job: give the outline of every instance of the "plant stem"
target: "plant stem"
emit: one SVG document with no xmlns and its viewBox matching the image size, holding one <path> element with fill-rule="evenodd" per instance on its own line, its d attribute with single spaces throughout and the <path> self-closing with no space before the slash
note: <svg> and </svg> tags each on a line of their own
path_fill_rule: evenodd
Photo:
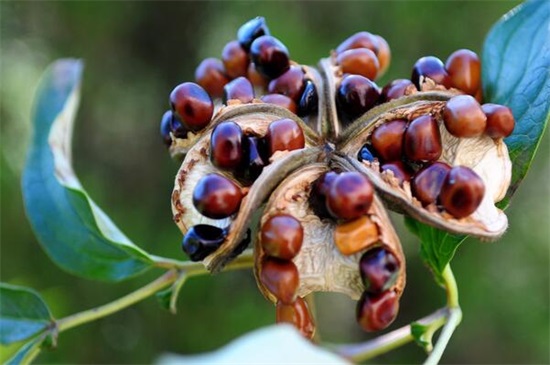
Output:
<svg viewBox="0 0 550 365">
<path fill-rule="evenodd" d="M 152 256 L 155 266 L 161 268 L 182 270 L 187 272 L 189 276 L 205 274 L 210 272 L 205 268 L 203 263 L 199 262 L 186 261 L 182 261 L 156 256 Z M 239 269 L 252 267 L 254 263 L 253 251 L 251 249 L 247 249 L 227 265 L 224 269 L 224 271 L 234 270 Z"/>
</svg>

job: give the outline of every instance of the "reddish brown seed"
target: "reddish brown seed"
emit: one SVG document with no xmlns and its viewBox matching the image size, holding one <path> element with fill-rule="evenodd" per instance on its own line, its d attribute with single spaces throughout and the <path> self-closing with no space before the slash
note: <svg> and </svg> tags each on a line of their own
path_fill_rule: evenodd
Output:
<svg viewBox="0 0 550 365">
<path fill-rule="evenodd" d="M 412 194 L 425 206 L 436 202 L 441 190 L 441 188 L 451 168 L 448 164 L 441 162 L 435 162 L 421 169 L 414 177 L 411 182 L 411 186 Z"/>
<path fill-rule="evenodd" d="M 244 103 L 250 103 L 254 98 L 254 89 L 250 81 L 244 77 L 238 77 L 230 82 L 224 86 L 223 101 L 225 105 L 230 100 L 238 100 Z"/>
<path fill-rule="evenodd" d="M 248 65 L 247 77 L 255 87 L 266 88 L 268 84 L 269 80 L 260 74 L 257 70 L 253 62 Z"/>
<path fill-rule="evenodd" d="M 404 181 L 410 181 L 412 173 L 408 167 L 401 161 L 395 161 L 393 162 L 384 164 L 380 167 L 382 172 L 387 170 L 392 171 L 394 176 L 398 181 L 399 185 L 403 185 Z"/>
<path fill-rule="evenodd" d="M 492 138 L 501 138 L 508 137 L 513 132 L 515 125 L 515 121 L 511 110 L 507 107 L 502 105 L 488 103 L 481 106 L 482 110 L 487 118 L 487 123 L 485 133 Z"/>
<path fill-rule="evenodd" d="M 296 102 L 298 102 L 303 92 L 305 86 L 304 77 L 304 73 L 302 67 L 293 65 L 284 73 L 280 76 L 270 82 L 268 88 L 268 93 L 274 93 L 281 94 L 287 96 Z"/>
<path fill-rule="evenodd" d="M 399 303 L 397 294 L 393 291 L 386 291 L 378 294 L 371 294 L 365 291 L 357 304 L 356 317 L 359 324 L 365 331 L 369 332 L 382 330 L 390 325 L 396 317 L 399 309 Z"/>
<path fill-rule="evenodd" d="M 196 209 L 203 215 L 209 218 L 216 219 L 220 219 L 227 218 L 238 211 L 242 197 L 241 189 L 232 181 L 218 174 L 213 173 L 205 176 L 199 180 L 193 192 L 193 203 Z"/>
<path fill-rule="evenodd" d="M 219 168 L 233 170 L 239 167 L 243 158 L 243 148 L 242 143 L 243 137 L 243 133 L 239 125 L 231 121 L 224 121 L 217 125 L 212 132 L 210 142 L 210 157 L 213 164 Z"/>
<path fill-rule="evenodd" d="M 200 86 L 194 83 L 188 82 L 179 85 L 174 88 L 170 95 L 170 101 L 172 109 L 186 126 L 193 131 L 197 131 L 204 128 L 210 121 L 213 114 L 214 108 L 212 100 L 206 91 Z"/>
<path fill-rule="evenodd" d="M 328 210 L 334 217 L 342 219 L 350 220 L 358 218 L 367 213 L 372 203 L 374 191 L 371 183 L 364 175 L 358 172 L 344 172 L 339 175 L 331 185 L 329 192 L 327 196 L 326 205 Z"/>
<path fill-rule="evenodd" d="M 195 80 L 200 85 L 213 97 L 221 97 L 223 93 L 223 87 L 230 81 L 225 73 L 225 69 L 221 60 L 214 58 L 206 58 L 200 63 L 195 72 Z"/>
<path fill-rule="evenodd" d="M 382 101 L 388 101 L 399 98 L 403 96 L 410 90 L 416 90 L 416 88 L 410 80 L 406 79 L 396 79 L 387 84 L 382 90 L 381 97 Z"/>
<path fill-rule="evenodd" d="M 379 78 L 384 75 L 388 68 L 390 64 L 391 58 L 391 53 L 389 45 L 383 37 L 376 35 L 376 39 L 378 40 L 378 53 L 377 53 L 379 64 L 379 70 L 376 78 Z"/>
<path fill-rule="evenodd" d="M 337 89 L 336 96 L 336 100 L 339 112 L 350 122 L 354 120 L 376 105 L 380 96 L 378 88 L 375 83 L 363 76 L 355 75 L 349 75 L 344 77 Z"/>
<path fill-rule="evenodd" d="M 378 44 L 379 42 L 375 35 L 365 31 L 364 31 L 353 34 L 345 40 L 337 47 L 336 52 L 339 54 L 347 50 L 361 48 L 366 48 L 378 54 Z"/>
<path fill-rule="evenodd" d="M 384 123 L 375 129 L 371 137 L 371 142 L 377 156 L 384 162 L 388 162 L 401 159 L 402 155 L 403 136 L 407 127 L 407 120 L 399 119 Z"/>
<path fill-rule="evenodd" d="M 233 40 L 226 44 L 222 52 L 222 60 L 226 73 L 229 77 L 233 79 L 242 76 L 246 76 L 248 68 L 249 63 L 249 59 L 248 55 L 237 40 Z"/>
<path fill-rule="evenodd" d="M 404 148 L 405 156 L 411 161 L 418 162 L 435 161 L 441 156 L 442 150 L 442 146 L 441 137 L 437 123 L 435 119 L 429 115 L 423 115 L 413 120 L 409 125 L 405 133 L 404 142 Z"/>
<path fill-rule="evenodd" d="M 378 293 L 392 285 L 396 277 L 399 270 L 399 264 L 395 256 L 385 248 L 381 247 L 376 247 L 369 250 L 362 255 L 359 263 L 360 275 L 367 291 L 371 293 Z"/>
<path fill-rule="evenodd" d="M 315 183 L 314 188 L 315 193 L 323 197 L 327 196 L 330 190 L 331 186 L 338 175 L 339 174 L 333 171 L 329 171 L 321 176 Z"/>
<path fill-rule="evenodd" d="M 447 60 L 445 66 L 450 78 L 452 86 L 461 90 L 470 95 L 475 96 L 481 85 L 481 70 L 480 61 L 476 53 L 466 49 L 460 49 L 451 54 Z"/>
<path fill-rule="evenodd" d="M 485 187 L 482 179 L 470 168 L 462 166 L 456 166 L 450 170 L 442 186 L 439 198 L 441 204 L 447 212 L 457 218 L 461 218 L 466 217 L 475 212 L 482 200 L 485 192 Z"/>
<path fill-rule="evenodd" d="M 279 94 L 268 94 L 261 97 L 261 101 L 265 102 L 265 103 L 277 105 L 286 109 L 295 114 L 297 113 L 297 105 L 293 100 L 286 96 Z"/>
<path fill-rule="evenodd" d="M 299 283 L 299 274 L 298 270 L 293 262 L 288 260 L 283 260 L 275 258 L 267 258 L 262 261 L 260 269 L 260 280 L 267 290 L 275 296 L 278 300 L 284 304 L 292 304 L 296 299 L 296 293 Z"/>
<path fill-rule="evenodd" d="M 336 61 L 340 66 L 343 73 L 350 74 L 360 75 L 372 80 L 374 80 L 378 74 L 380 65 L 376 54 L 372 51 L 366 48 L 361 48 L 359 49 L 351 49 L 338 54 Z"/>
<path fill-rule="evenodd" d="M 280 301 L 277 302 L 276 309 L 276 323 L 288 323 L 294 325 L 301 333 L 305 338 L 312 339 L 315 332 L 315 325 L 313 317 L 310 312 L 305 300 L 299 297 L 298 297 L 294 303 L 289 305 L 285 304 Z"/>
<path fill-rule="evenodd" d="M 485 130 L 487 123 L 487 118 L 478 102 L 471 95 L 459 95 L 453 97 L 447 101 L 443 113 L 443 119 L 447 130 L 453 135 L 457 137 L 476 137 L 482 135 Z"/>
<path fill-rule="evenodd" d="M 298 254 L 302 245 L 303 237 L 303 229 L 301 224 L 297 219 L 290 215 L 284 214 L 279 214 L 271 217 L 261 226 L 261 237 L 260 241 L 265 253 L 269 256 L 290 260 Z"/>
<path fill-rule="evenodd" d="M 305 144 L 305 140 L 303 132 L 300 126 L 292 119 L 285 118 L 273 121 L 269 125 L 265 139 L 267 143 L 267 151 L 270 156 L 277 151 L 283 151 L 287 150 L 289 151 L 304 148 Z"/>
<path fill-rule="evenodd" d="M 451 86 L 451 81 L 449 76 L 442 62 L 439 58 L 433 56 L 421 57 L 414 65 L 412 73 L 411 80 L 420 91 L 421 89 L 422 78 L 427 77 L 431 79 L 437 84 L 443 85 L 448 88 Z"/>
<path fill-rule="evenodd" d="M 266 34 L 255 39 L 252 43 L 250 49 L 250 56 L 260 74 L 261 74 L 270 79 L 273 79 L 278 77 L 288 70 L 290 66 L 289 59 L 290 61 L 288 50 L 284 44 L 274 37 Z"/>
</svg>

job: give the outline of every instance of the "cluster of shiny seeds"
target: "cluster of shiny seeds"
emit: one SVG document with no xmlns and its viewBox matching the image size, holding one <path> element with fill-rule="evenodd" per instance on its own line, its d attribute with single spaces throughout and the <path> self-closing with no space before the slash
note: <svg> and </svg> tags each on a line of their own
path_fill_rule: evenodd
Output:
<svg viewBox="0 0 550 365">
<path fill-rule="evenodd" d="M 345 172 L 339 173 L 332 171 L 321 176 L 315 184 L 313 191 L 314 197 L 324 203 L 326 211 L 337 222 L 333 238 L 334 243 L 340 252 L 347 257 L 365 251 L 360 258 L 359 271 L 365 288 L 365 292 L 357 304 L 357 321 L 365 331 L 377 331 L 385 328 L 395 319 L 399 307 L 398 296 L 393 290 L 389 289 L 394 282 L 399 270 L 399 264 L 394 255 L 379 243 L 380 233 L 377 225 L 370 216 L 374 195 L 374 189 L 370 181 L 363 174 L 356 172 Z"/>
</svg>

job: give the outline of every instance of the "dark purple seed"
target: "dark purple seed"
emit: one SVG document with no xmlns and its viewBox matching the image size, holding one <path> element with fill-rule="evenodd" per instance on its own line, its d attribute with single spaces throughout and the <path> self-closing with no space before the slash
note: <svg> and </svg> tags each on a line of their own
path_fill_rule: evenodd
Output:
<svg viewBox="0 0 550 365">
<path fill-rule="evenodd" d="M 249 103 L 253 101 L 254 95 L 254 90 L 253 86 L 249 80 L 244 77 L 238 77 L 230 82 L 224 86 L 223 99 L 223 103 L 226 104 L 228 100 L 239 100 L 243 103 Z"/>
<path fill-rule="evenodd" d="M 287 96 L 297 102 L 299 101 L 304 90 L 305 85 L 304 80 L 304 73 L 301 66 L 291 66 L 288 70 L 278 77 L 270 82 L 268 86 L 268 92 L 281 94 Z"/>
<path fill-rule="evenodd" d="M 211 135 L 210 144 L 210 157 L 213 164 L 219 168 L 233 170 L 239 167 L 243 158 L 242 143 L 243 137 L 243 133 L 239 125 L 232 121 L 224 121 L 216 126 Z"/>
<path fill-rule="evenodd" d="M 298 108 L 298 116 L 302 117 L 318 112 L 318 94 L 315 86 L 311 80 L 307 80 L 305 84 L 304 90 L 300 98 Z"/>
<path fill-rule="evenodd" d="M 250 20 L 244 24 L 240 27 L 237 33 L 237 38 L 240 44 L 244 50 L 248 52 L 254 40 L 259 37 L 265 35 L 270 35 L 269 30 L 263 17 L 257 17 Z"/>
<path fill-rule="evenodd" d="M 176 114 L 172 112 L 172 117 L 170 123 L 170 129 L 172 133 L 176 138 L 185 139 L 190 131 Z"/>
<path fill-rule="evenodd" d="M 250 183 L 257 179 L 267 164 L 267 148 L 264 140 L 257 137 L 246 137 L 244 145 L 244 149 L 243 153 L 244 157 L 239 172 L 239 177 Z"/>
<path fill-rule="evenodd" d="M 392 253 L 381 247 L 377 247 L 366 252 L 361 257 L 359 265 L 361 277 L 367 291 L 371 293 L 378 293 L 390 286 L 391 286 L 396 277 L 399 270 L 399 265 L 397 260 Z"/>
<path fill-rule="evenodd" d="M 254 40 L 250 48 L 250 55 L 258 71 L 263 75 L 269 79 L 274 79 L 280 76 L 290 68 L 289 58 L 289 54 L 288 50 L 284 44 L 274 37 L 265 35 Z"/>
<path fill-rule="evenodd" d="M 366 161 L 373 162 L 375 157 L 371 151 L 372 147 L 370 145 L 366 144 L 360 149 L 360 150 L 358 154 L 358 160 L 361 161 Z"/>
<path fill-rule="evenodd" d="M 189 229 L 183 238 L 182 243 L 182 248 L 192 261 L 200 261 L 218 249 L 225 239 L 226 235 L 225 231 L 217 227 L 203 224 L 193 226 Z"/>
<path fill-rule="evenodd" d="M 171 145 L 172 141 L 170 134 L 170 129 L 172 117 L 172 112 L 173 111 L 169 110 L 163 114 L 160 125 L 160 133 L 162 138 L 165 145 L 169 147 Z"/>
<path fill-rule="evenodd" d="M 381 101 L 385 102 L 399 98 L 405 95 L 405 92 L 409 89 L 413 88 L 416 89 L 411 81 L 407 79 L 396 79 L 387 84 L 382 90 L 381 97 Z"/>
<path fill-rule="evenodd" d="M 336 99 L 339 111 L 345 118 L 348 123 L 354 120 L 376 105 L 380 95 L 377 85 L 372 81 L 365 77 L 357 75 L 347 75 L 341 82 L 336 93 Z"/>
<path fill-rule="evenodd" d="M 433 56 L 421 57 L 414 65 L 412 73 L 411 80 L 420 91 L 421 89 L 421 77 L 427 77 L 433 80 L 437 84 L 443 85 L 448 88 L 451 86 L 451 80 L 447 72 L 443 63 L 439 58 Z"/>
</svg>

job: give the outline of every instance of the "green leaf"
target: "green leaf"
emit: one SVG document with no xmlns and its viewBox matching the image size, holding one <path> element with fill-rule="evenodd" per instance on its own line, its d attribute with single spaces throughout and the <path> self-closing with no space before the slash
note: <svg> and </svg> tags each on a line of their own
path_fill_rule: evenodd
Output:
<svg viewBox="0 0 550 365">
<path fill-rule="evenodd" d="M 512 109 L 516 122 L 514 133 L 504 140 L 509 148 L 512 165 L 512 178 L 511 185 L 504 200 L 499 203 L 500 207 L 505 208 L 527 172 L 529 168 L 549 119 L 550 97 L 550 48 L 548 22 L 550 18 L 550 7 L 547 1 L 529 1 L 518 6 L 503 17 L 490 31 L 485 41 L 482 56 L 482 71 L 484 98 L 488 102 L 506 105 Z"/>
<path fill-rule="evenodd" d="M 245 335 L 214 352 L 206 354 L 187 356 L 168 354 L 157 359 L 156 364 L 166 365 L 187 364 L 267 364 L 351 364 L 347 360 L 318 346 L 305 339 L 292 325 L 275 325 L 254 331 Z"/>
<path fill-rule="evenodd" d="M 15 354 L 5 362 L 5 365 L 14 365 L 29 364 L 39 353 L 42 343 L 44 339 L 44 335 L 35 338 L 29 341 L 19 348 Z"/>
<path fill-rule="evenodd" d="M 24 287 L 0 283 L 0 322 L 0 343 L 5 345 L 30 338 L 50 328 L 51 329 L 55 327 L 55 322 L 49 309 L 39 294 L 32 290 Z"/>
<path fill-rule="evenodd" d="M 82 187 L 72 168 L 71 157 L 71 145 L 73 125 L 79 99 L 80 82 L 83 65 L 79 60 L 66 59 L 57 61 L 48 68 L 41 81 L 36 96 L 33 120 L 34 128 L 34 135 L 23 176 L 23 193 L 26 211 L 36 236 L 47 253 L 57 265 L 74 274 L 88 278 L 109 281 L 118 281 L 143 272 L 151 266 L 152 261 L 148 254 L 133 244 L 113 223 L 107 216 L 89 197 Z"/>
<path fill-rule="evenodd" d="M 421 242 L 421 255 L 423 259 L 433 272 L 437 281 L 441 284 L 445 283 L 442 277 L 443 270 L 452 259 L 458 247 L 467 237 L 463 235 L 454 235 L 444 231 L 419 222 L 410 217 L 406 216 L 405 223 L 409 230 L 417 236 Z"/>
</svg>

